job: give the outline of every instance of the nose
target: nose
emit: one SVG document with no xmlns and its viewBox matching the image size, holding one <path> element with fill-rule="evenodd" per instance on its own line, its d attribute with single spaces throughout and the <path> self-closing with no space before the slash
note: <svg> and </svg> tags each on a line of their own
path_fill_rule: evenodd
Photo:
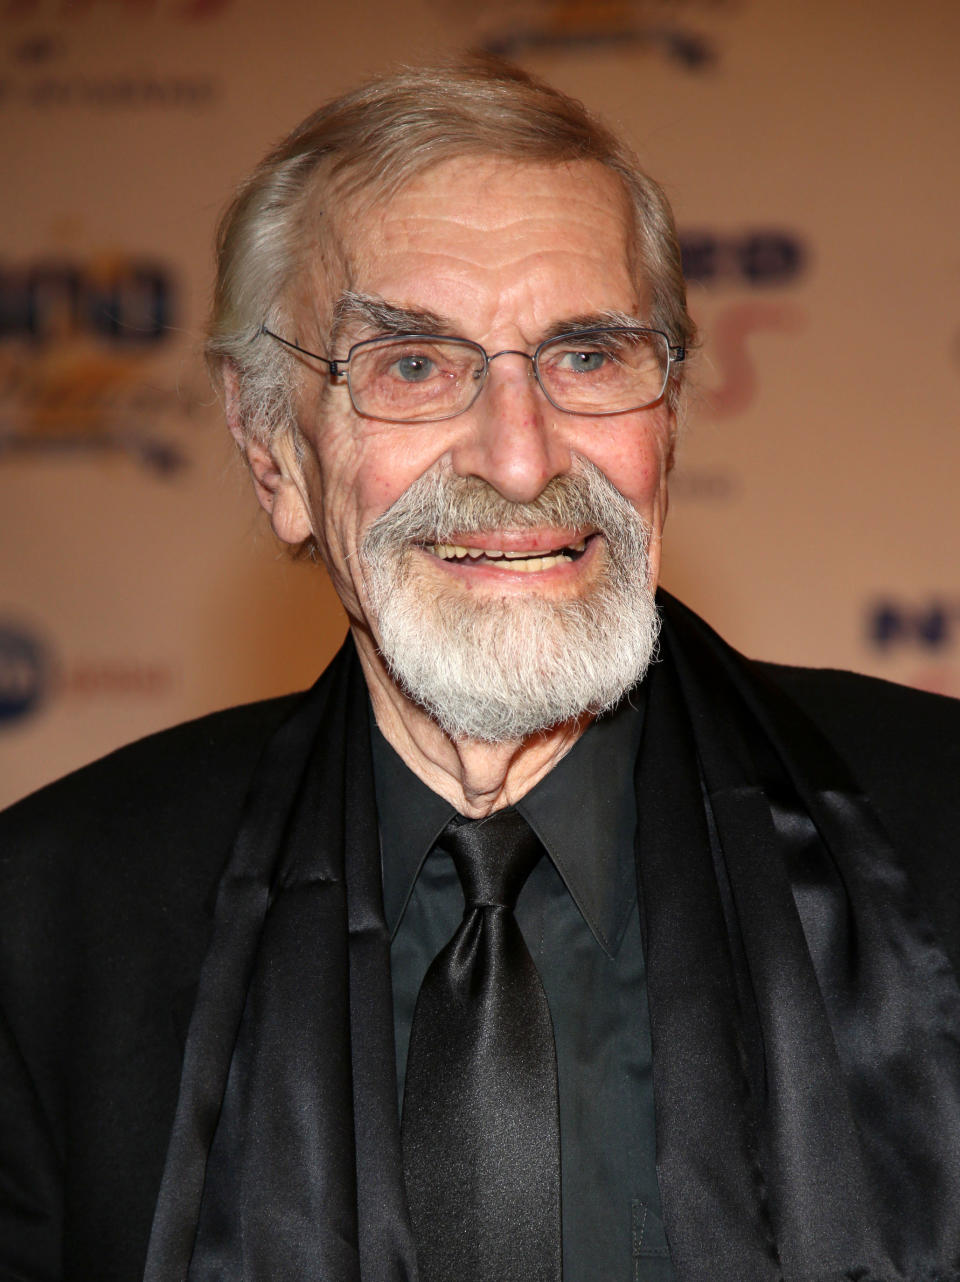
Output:
<svg viewBox="0 0 960 1282">
<path fill-rule="evenodd" d="M 568 471 L 571 463 L 570 452 L 556 426 L 559 413 L 547 401 L 537 383 L 530 357 L 523 352 L 505 351 L 492 358 L 482 394 L 464 417 L 464 431 L 452 451 L 452 467 L 459 476 L 480 476 L 511 502 L 523 503 L 535 500 L 551 479 Z"/>
</svg>

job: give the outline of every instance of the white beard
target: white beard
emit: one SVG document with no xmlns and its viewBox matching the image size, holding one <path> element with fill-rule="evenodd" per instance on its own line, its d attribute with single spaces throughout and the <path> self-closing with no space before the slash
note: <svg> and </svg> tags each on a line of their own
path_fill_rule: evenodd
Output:
<svg viewBox="0 0 960 1282">
<path fill-rule="evenodd" d="M 644 675 L 656 651 L 659 620 L 649 582 L 649 526 L 595 466 L 582 460 L 574 473 L 553 479 L 534 503 L 511 504 L 485 482 L 435 469 L 415 482 L 367 532 L 360 549 L 382 654 L 392 678 L 454 739 L 467 738 L 493 743 L 513 742 L 586 714 L 597 714 L 612 706 Z M 412 548 L 484 531 L 545 527 L 594 528 L 604 535 L 606 559 L 586 596 L 548 600 L 535 594 L 475 597 L 453 585 L 448 589 L 425 583 L 414 571 Z"/>
</svg>

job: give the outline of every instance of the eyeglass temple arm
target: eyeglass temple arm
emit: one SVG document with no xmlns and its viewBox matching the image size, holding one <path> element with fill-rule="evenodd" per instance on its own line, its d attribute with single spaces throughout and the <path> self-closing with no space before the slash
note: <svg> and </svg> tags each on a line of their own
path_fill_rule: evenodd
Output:
<svg viewBox="0 0 960 1282">
<path fill-rule="evenodd" d="M 259 328 L 258 335 L 267 335 L 288 348 L 327 364 L 332 377 L 336 377 L 341 372 L 340 368 L 345 362 L 327 358 L 317 353 L 312 352 L 291 341 L 284 338 L 270 329 L 263 323 Z"/>
</svg>

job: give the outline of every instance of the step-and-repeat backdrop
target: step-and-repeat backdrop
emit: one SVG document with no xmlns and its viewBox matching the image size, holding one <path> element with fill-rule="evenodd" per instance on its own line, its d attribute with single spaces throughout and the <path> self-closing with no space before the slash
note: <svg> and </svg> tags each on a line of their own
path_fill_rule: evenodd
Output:
<svg viewBox="0 0 960 1282">
<path fill-rule="evenodd" d="M 0 0 L 0 132 L 4 154 L 0 286 L 0 800 L 7 801 L 131 738 L 211 709 L 308 684 L 338 645 L 345 624 L 321 571 L 285 561 L 259 518 L 198 357 L 209 291 L 212 226 L 228 194 L 272 142 L 321 101 L 390 64 L 481 46 L 500 51 L 583 99 L 625 130 L 675 202 L 703 347 L 694 369 L 697 393 L 672 492 L 664 581 L 748 653 L 785 661 L 845 667 L 960 695 L 960 435 L 960 179 L 958 175 L 960 7 L 952 0 L 771 3 L 767 0 L 306 0 Z"/>
</svg>

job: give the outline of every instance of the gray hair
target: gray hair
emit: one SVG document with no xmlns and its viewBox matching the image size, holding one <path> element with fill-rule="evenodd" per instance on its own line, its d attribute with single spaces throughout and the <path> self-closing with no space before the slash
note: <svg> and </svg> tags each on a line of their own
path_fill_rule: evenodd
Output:
<svg viewBox="0 0 960 1282">
<path fill-rule="evenodd" d="M 267 155 L 236 195 L 220 221 L 217 239 L 217 272 L 206 356 L 216 379 L 226 361 L 236 373 L 241 417 L 248 432 L 266 440 L 295 428 L 293 364 L 288 353 L 261 336 L 262 325 L 283 329 L 285 301 L 292 281 L 304 271 L 317 239 L 308 232 L 308 219 L 317 198 L 339 200 L 358 194 L 377 202 L 388 198 L 406 183 L 441 162 L 468 155 L 546 163 L 591 160 L 601 163 L 621 178 L 634 214 L 634 268 L 651 291 L 651 325 L 669 334 L 673 343 L 690 347 L 696 332 L 686 307 L 685 287 L 672 213 L 664 192 L 641 168 L 632 151 L 580 103 L 500 59 L 478 57 L 452 64 L 407 69 L 373 80 L 313 113 Z M 667 395 L 672 408 L 678 409 L 683 366 L 675 367 Z"/>
</svg>

